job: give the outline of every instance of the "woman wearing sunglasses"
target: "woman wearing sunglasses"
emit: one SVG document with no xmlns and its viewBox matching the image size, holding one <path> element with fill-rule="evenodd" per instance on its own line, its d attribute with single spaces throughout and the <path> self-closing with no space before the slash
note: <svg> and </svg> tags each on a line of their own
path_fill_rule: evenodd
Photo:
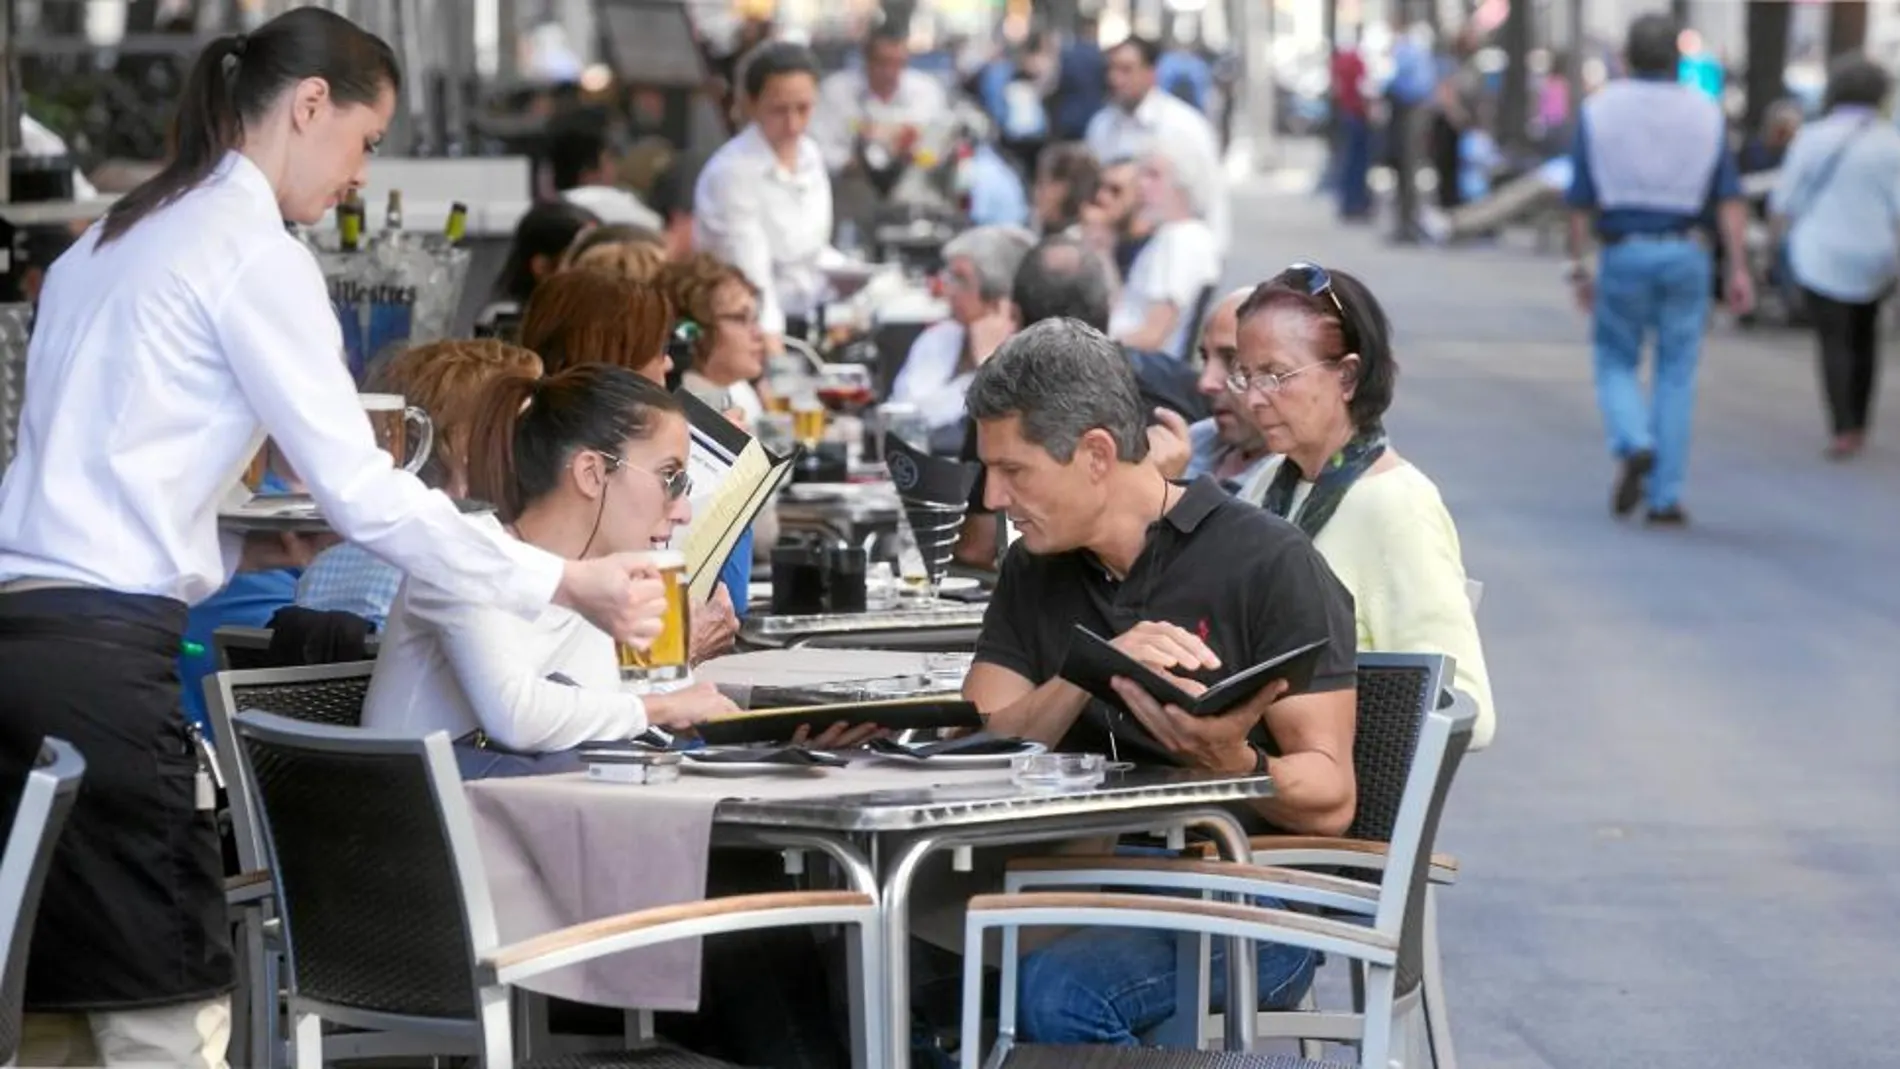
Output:
<svg viewBox="0 0 1900 1069">
<path fill-rule="evenodd" d="M 1259 427 L 1274 458 L 1262 465 L 1240 494 L 1304 529 L 1354 599 L 1359 652 L 1432 652 L 1449 654 L 1456 659 L 1456 687 L 1472 696 L 1480 710 L 1471 748 L 1487 746 L 1495 726 L 1489 684 L 1455 526 L 1432 480 L 1391 448 L 1381 421 L 1392 400 L 1397 371 L 1390 346 L 1390 325 L 1383 308 L 1359 280 L 1304 262 L 1293 266 L 1257 288 L 1239 309 L 1238 347 L 1227 387 Z"/>
<path fill-rule="evenodd" d="M 449 589 L 410 579 L 396 598 L 366 701 L 365 727 L 423 734 L 441 729 L 465 744 L 457 746 L 465 777 L 571 769 L 579 763 L 568 751 L 594 740 L 626 739 L 654 725 L 678 729 L 735 708 L 708 683 L 669 694 L 640 696 L 622 691 L 613 639 L 570 611 L 552 607 L 531 620 L 519 619 L 462 589 Z M 663 547 L 677 524 L 690 520 L 687 423 L 676 398 L 629 369 L 597 364 L 578 366 L 543 379 L 516 372 L 487 384 L 467 436 L 467 473 L 471 496 L 497 504 L 497 516 L 481 520 L 530 545 L 576 560 Z"/>
</svg>

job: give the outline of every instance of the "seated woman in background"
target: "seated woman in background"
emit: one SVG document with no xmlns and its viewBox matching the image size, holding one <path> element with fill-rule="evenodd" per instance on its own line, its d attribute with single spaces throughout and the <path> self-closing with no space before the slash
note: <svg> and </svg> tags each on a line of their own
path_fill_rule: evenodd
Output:
<svg viewBox="0 0 1900 1069">
<path fill-rule="evenodd" d="M 533 205 L 517 224 L 508 257 L 498 277 L 490 302 L 477 316 L 474 329 L 478 336 L 511 338 L 522 311 L 540 281 L 558 270 L 563 256 L 581 234 L 599 225 L 599 219 L 586 209 L 561 201 L 550 201 Z"/>
<path fill-rule="evenodd" d="M 543 362 L 532 351 L 492 339 L 439 341 L 409 348 L 383 366 L 372 380 L 368 391 L 399 394 L 431 416 L 435 441 L 429 459 L 418 473 L 425 483 L 457 499 L 468 497 L 468 443 L 473 414 L 486 386 L 499 375 L 540 376 Z M 344 543 L 325 550 L 305 569 L 295 588 L 295 604 L 312 610 L 348 612 L 367 619 L 379 630 L 383 627 L 404 574 L 354 543 Z"/>
<path fill-rule="evenodd" d="M 659 289 L 598 270 L 565 270 L 547 279 L 536 291 L 523 313 L 518 342 L 540 356 L 549 375 L 583 364 L 600 363 L 627 368 L 657 384 L 664 384 L 670 365 L 665 347 L 673 324 L 673 308 Z"/>
<path fill-rule="evenodd" d="M 562 258 L 561 269 L 589 269 L 603 271 L 637 283 L 652 283 L 666 259 L 660 235 L 643 227 L 619 224 L 597 227 L 580 235 Z"/>
<path fill-rule="evenodd" d="M 364 727 L 422 735 L 440 729 L 471 745 L 457 746 L 464 778 L 579 767 L 572 754 L 525 768 L 516 755 L 560 754 L 589 742 L 626 739 L 656 725 L 678 729 L 735 709 L 709 682 L 646 697 L 622 691 L 614 640 L 571 611 L 551 606 L 532 622 L 428 584 L 406 579 L 396 600 L 365 703 Z M 468 479 L 473 496 L 496 503 L 498 513 L 477 519 L 564 558 L 578 559 L 663 546 L 676 525 L 690 519 L 687 426 L 677 399 L 625 368 L 591 364 L 542 378 L 517 373 L 497 377 L 485 388 L 468 434 Z"/>
<path fill-rule="evenodd" d="M 1470 748 L 1488 746 L 1495 722 L 1491 691 L 1455 525 L 1432 480 L 1389 446 L 1381 421 L 1393 398 L 1397 370 L 1390 347 L 1390 321 L 1373 295 L 1354 276 L 1299 264 L 1259 287 L 1239 309 L 1238 349 L 1228 387 L 1262 430 L 1271 459 L 1261 467 L 1239 495 L 1291 521 L 1313 538 L 1315 546 L 1354 597 L 1359 651 L 1447 653 L 1456 659 L 1455 686 L 1475 699 L 1479 714 Z"/>
<path fill-rule="evenodd" d="M 752 382 L 764 374 L 766 358 L 765 337 L 759 323 L 759 292 L 739 269 L 708 253 L 695 253 L 680 261 L 666 264 L 656 283 L 669 300 L 683 329 L 690 361 L 681 378 L 681 386 L 720 410 L 736 409 L 749 427 L 764 413 L 763 403 Z"/>
<path fill-rule="evenodd" d="M 950 456 L 960 451 L 965 434 L 964 397 L 974 372 L 1019 326 L 1009 297 L 1017 271 L 1035 242 L 1030 232 L 1014 226 L 985 226 L 963 231 L 944 246 L 945 265 L 940 275 L 951 318 L 932 325 L 915 338 L 891 387 L 889 400 L 914 405 L 930 428 L 932 452 Z"/>
<path fill-rule="evenodd" d="M 530 302 L 520 326 L 520 343 L 540 356 L 549 375 L 588 363 L 621 366 L 664 388 L 671 365 L 666 346 L 673 329 L 674 307 L 658 288 L 599 271 L 582 269 L 559 272 L 544 282 Z M 751 547 L 749 543 L 721 568 L 719 589 L 709 600 L 693 607 L 695 660 L 701 660 L 728 651 L 736 639 L 739 620 L 747 605 Z"/>
</svg>

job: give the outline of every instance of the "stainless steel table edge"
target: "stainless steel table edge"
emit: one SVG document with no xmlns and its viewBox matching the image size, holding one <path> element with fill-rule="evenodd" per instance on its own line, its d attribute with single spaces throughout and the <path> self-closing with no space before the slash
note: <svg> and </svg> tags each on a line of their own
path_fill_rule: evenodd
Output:
<svg viewBox="0 0 1900 1069">
<path fill-rule="evenodd" d="M 1239 803 L 1272 796 L 1272 780 L 1263 775 L 1201 783 L 1157 783 L 1121 788 L 1050 802 L 1045 794 L 878 808 L 897 811 L 880 814 L 843 806 L 827 811 L 794 800 L 730 799 L 718 803 L 714 822 L 760 827 L 804 829 L 846 833 L 898 833 L 1015 821 L 1036 821 L 1071 816 L 1177 808 L 1182 806 Z M 861 799 L 866 795 L 845 795 L 838 798 Z M 1028 801 L 1038 803 L 1032 807 L 1017 804 Z"/>
</svg>

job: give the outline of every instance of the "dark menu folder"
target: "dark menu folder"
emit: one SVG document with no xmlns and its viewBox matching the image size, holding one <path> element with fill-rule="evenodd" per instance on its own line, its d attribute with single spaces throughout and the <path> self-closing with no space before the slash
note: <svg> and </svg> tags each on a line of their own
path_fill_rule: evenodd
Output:
<svg viewBox="0 0 1900 1069">
<path fill-rule="evenodd" d="M 1074 628 L 1059 676 L 1118 709 L 1125 704 L 1109 683 L 1117 675 L 1137 683 L 1159 702 L 1176 705 L 1194 716 L 1212 716 L 1227 712 L 1250 698 L 1271 681 L 1286 679 L 1293 694 L 1302 691 L 1310 682 L 1321 653 L 1329 641 L 1326 637 L 1286 652 L 1223 679 L 1195 697 L 1112 646 L 1109 641 L 1077 623 Z"/>
<path fill-rule="evenodd" d="M 802 725 L 814 736 L 840 722 L 852 725 L 873 724 L 894 732 L 916 729 L 982 728 L 982 718 L 972 703 L 955 697 L 934 696 L 742 711 L 696 725 L 699 735 L 712 745 L 747 743 L 788 742 Z"/>
</svg>

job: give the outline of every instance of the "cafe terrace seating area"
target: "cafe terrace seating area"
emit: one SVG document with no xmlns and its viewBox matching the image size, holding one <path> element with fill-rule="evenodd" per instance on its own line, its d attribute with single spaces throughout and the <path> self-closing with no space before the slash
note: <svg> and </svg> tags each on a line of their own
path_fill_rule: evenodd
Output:
<svg viewBox="0 0 1900 1069">
<path fill-rule="evenodd" d="M 1458 862 L 1438 849 L 1436 830 L 1475 719 L 1468 699 L 1446 690 L 1451 668 L 1443 656 L 1366 654 L 1359 662 L 1358 813 L 1346 836 L 1246 838 L 1225 805 L 1272 791 L 1268 778 L 1147 770 L 1110 771 L 1059 786 L 1036 784 L 1006 764 L 969 768 L 862 756 L 817 774 L 683 777 L 636 786 L 575 775 L 461 782 L 444 733 L 421 739 L 385 736 L 357 726 L 372 662 L 222 670 L 208 686 L 222 792 L 241 870 L 228 885 L 243 972 L 233 1064 L 311 1065 L 369 1057 L 479 1057 L 482 1065 L 717 1065 L 651 1042 L 651 1011 L 690 1008 L 697 994 L 698 939 L 771 926 L 812 926 L 845 941 L 854 1057 L 859 1066 L 911 1065 L 910 908 L 926 860 L 943 853 L 960 869 L 985 848 L 1120 834 L 1155 836 L 1181 852 L 1175 857 L 1054 855 L 1012 861 L 1003 887 L 968 900 L 960 1025 L 944 1041 L 962 1066 L 1452 1066 L 1449 999 L 1437 967 L 1435 897 L 1453 891 Z M 1202 982 L 1183 989 L 1176 1017 L 1150 1039 L 1162 1048 L 1067 1050 L 1014 1043 L 1017 934 L 1026 927 L 1087 925 L 1151 927 L 1173 932 Z M 23 953 L 48 852 L 83 772 L 83 759 L 52 739 L 16 814 L 0 872 L 7 1019 L 0 1038 L 17 1036 Z M 953 688 L 954 654 L 802 647 L 733 654 L 711 674 L 821 691 Z M 1346 999 L 1283 1013 L 1210 1015 L 1205 998 L 1209 941 L 1232 940 L 1232 990 L 1251 1005 L 1251 939 L 1317 948 Z M 715 847 L 776 852 L 797 891 L 703 898 L 707 854 Z M 578 1037 L 548 1030 L 550 997 L 624 1011 L 623 1035 Z M 219 656 L 233 667 L 258 657 L 257 634 L 233 634 Z M 1250 905 L 1266 895 L 1286 908 Z M 1000 932 L 1000 957 L 984 940 Z"/>
</svg>

